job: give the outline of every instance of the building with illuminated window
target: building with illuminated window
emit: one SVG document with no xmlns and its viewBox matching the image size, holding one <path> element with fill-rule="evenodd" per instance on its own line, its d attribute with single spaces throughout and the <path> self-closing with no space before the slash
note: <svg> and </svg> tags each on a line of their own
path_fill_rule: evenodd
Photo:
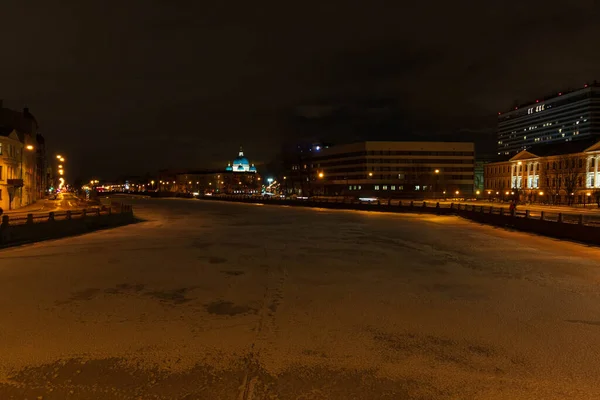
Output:
<svg viewBox="0 0 600 400">
<path fill-rule="evenodd" d="M 576 203 L 588 203 L 600 196 L 600 176 L 599 172 L 600 152 L 600 139 L 590 136 L 580 140 L 539 145 L 523 150 L 506 161 L 485 164 L 485 191 L 482 196 L 492 199 L 525 201 L 569 204 Z"/>
<path fill-rule="evenodd" d="M 37 133 L 38 127 L 36 119 L 26 108 L 21 112 L 2 107 L 2 101 L 0 101 L 0 207 L 4 210 L 16 209 L 34 202 L 43 196 L 46 188 L 45 155 L 43 137 Z"/>
<path fill-rule="evenodd" d="M 600 137 L 600 85 L 596 83 L 584 86 L 580 89 L 567 92 L 559 92 L 518 107 L 498 115 L 497 136 L 497 155 L 502 156 L 510 156 L 535 145 L 556 142 L 567 142 L 579 140 L 592 136 Z"/>
<path fill-rule="evenodd" d="M 420 198 L 472 196 L 474 187 L 474 169 L 475 157 L 474 144 L 465 142 L 386 142 L 369 141 L 350 144 L 336 145 L 322 149 L 318 153 L 312 155 L 311 166 L 314 175 L 310 180 L 316 187 L 315 194 L 361 197 L 398 198 Z"/>
</svg>

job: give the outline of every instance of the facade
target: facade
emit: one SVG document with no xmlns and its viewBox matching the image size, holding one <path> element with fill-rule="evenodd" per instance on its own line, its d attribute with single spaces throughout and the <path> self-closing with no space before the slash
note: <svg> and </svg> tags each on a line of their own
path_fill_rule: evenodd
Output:
<svg viewBox="0 0 600 400">
<path fill-rule="evenodd" d="M 217 171 L 213 170 L 203 171 L 192 171 L 178 173 L 175 178 L 175 185 L 172 185 L 171 190 L 179 193 L 198 194 L 256 194 L 261 193 L 262 179 L 258 173 L 252 172 Z"/>
<path fill-rule="evenodd" d="M 485 196 L 491 199 L 539 202 L 559 204 L 588 203 L 600 195 L 600 178 L 598 164 L 600 160 L 600 141 L 592 136 L 587 139 L 565 143 L 558 143 L 537 146 L 524 150 L 505 161 L 486 164 L 485 169 Z"/>
<path fill-rule="evenodd" d="M 473 143 L 451 142 L 381 142 L 370 141 L 343 145 L 332 146 L 321 150 L 311 158 L 311 167 L 315 174 L 310 178 L 310 182 L 314 182 L 313 194 L 336 195 L 359 197 L 393 197 L 420 198 L 472 196 L 474 188 L 474 171 L 475 155 Z"/>
<path fill-rule="evenodd" d="M 568 142 L 583 139 L 592 136 L 600 137 L 600 84 L 594 83 L 577 90 L 557 93 L 522 106 L 518 106 L 506 113 L 499 113 L 497 131 L 497 152 L 499 156 L 509 156 L 536 145 L 558 142 Z"/>
<path fill-rule="evenodd" d="M 20 112 L 1 107 L 2 103 L 0 100 L 0 206 L 4 210 L 16 209 L 34 202 L 43 196 L 46 189 L 45 173 L 39 173 L 45 169 L 45 154 L 43 137 L 37 133 L 38 127 L 37 121 L 27 108 Z"/>
<path fill-rule="evenodd" d="M 313 161 L 313 157 L 317 157 L 321 155 L 322 151 L 331 147 L 331 144 L 318 140 L 295 143 L 291 143 L 283 147 L 282 155 L 283 173 L 279 178 L 279 187 L 282 192 L 289 195 L 294 194 L 298 196 L 311 196 L 315 190 L 318 171 L 317 172 L 316 165 Z"/>
</svg>

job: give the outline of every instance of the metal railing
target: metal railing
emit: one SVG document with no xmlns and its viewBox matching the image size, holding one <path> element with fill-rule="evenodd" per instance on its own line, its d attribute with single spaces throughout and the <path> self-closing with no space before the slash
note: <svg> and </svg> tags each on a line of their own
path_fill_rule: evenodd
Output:
<svg viewBox="0 0 600 400">
<path fill-rule="evenodd" d="M 458 214 L 462 212 L 476 212 L 499 215 L 511 216 L 515 218 L 525 218 L 572 224 L 600 226 L 600 214 L 567 213 L 535 209 L 531 210 L 518 207 L 512 214 L 508 207 L 455 203 L 442 203 L 434 201 L 424 201 L 389 199 L 363 199 L 336 197 L 316 197 L 295 199 L 275 196 L 267 197 L 240 195 L 216 196 L 203 198 L 217 200 L 228 200 L 269 204 L 305 205 L 318 207 L 340 205 L 340 208 L 352 209 L 353 204 L 359 210 L 389 211 L 396 212 L 403 209 L 431 213 L 438 213 L 443 209 L 445 214 Z"/>
<path fill-rule="evenodd" d="M 132 206 L 118 203 L 109 207 L 104 206 L 91 208 L 59 211 L 28 213 L 14 213 L 2 215 L 0 227 L 27 224 L 45 223 L 64 220 L 83 219 L 90 217 L 95 217 L 103 215 L 109 215 L 113 213 L 130 212 L 132 211 Z"/>
</svg>

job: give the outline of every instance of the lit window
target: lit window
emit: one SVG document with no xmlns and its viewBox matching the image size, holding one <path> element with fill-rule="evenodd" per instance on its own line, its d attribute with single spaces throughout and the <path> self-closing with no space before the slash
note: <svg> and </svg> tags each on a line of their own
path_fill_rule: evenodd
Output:
<svg viewBox="0 0 600 400">
<path fill-rule="evenodd" d="M 361 190 L 361 185 L 358 185 L 358 190 Z"/>
<path fill-rule="evenodd" d="M 416 191 L 420 190 L 420 185 L 416 185 L 415 188 Z"/>
<path fill-rule="evenodd" d="M 384 190 L 388 190 L 388 186 L 387 185 L 383 185 L 382 189 Z"/>
<path fill-rule="evenodd" d="M 379 190 L 380 189 L 379 185 L 375 185 L 374 188 L 374 190 Z"/>
<path fill-rule="evenodd" d="M 351 186 L 349 186 L 349 190 L 353 190 L 353 187 Z"/>
<path fill-rule="evenodd" d="M 396 190 L 396 186 L 394 185 L 392 185 L 391 188 L 391 190 Z"/>
<path fill-rule="evenodd" d="M 398 186 L 398 190 L 403 190 L 403 186 Z"/>
</svg>

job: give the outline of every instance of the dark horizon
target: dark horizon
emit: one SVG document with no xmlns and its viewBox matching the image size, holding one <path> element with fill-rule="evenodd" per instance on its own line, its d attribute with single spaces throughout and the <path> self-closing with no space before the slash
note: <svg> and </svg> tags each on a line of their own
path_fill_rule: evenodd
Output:
<svg viewBox="0 0 600 400">
<path fill-rule="evenodd" d="M 473 3 L 466 15 L 445 2 L 406 6 L 377 4 L 362 7 L 338 1 L 292 6 L 271 1 L 260 8 L 244 2 L 229 5 L 133 1 L 114 7 L 84 4 L 68 9 L 38 1 L 34 13 L 22 4 L 5 5 L 5 32 L 19 32 L 16 40 L 5 40 L 5 52 L 13 61 L 2 64 L 4 106 L 18 110 L 28 106 L 37 119 L 51 154 L 61 152 L 68 158 L 68 178 L 141 174 L 167 168 L 219 168 L 234 156 L 241 143 L 252 161 L 262 165 L 275 157 L 284 142 L 314 135 L 328 141 L 446 137 L 450 140 L 491 135 L 495 128 L 497 112 L 508 110 L 513 104 L 569 88 L 576 88 L 599 79 L 600 54 L 589 50 L 590 38 L 600 37 L 597 8 L 593 2 L 503 5 Z M 29 29 L 20 29 L 26 20 Z"/>
</svg>

